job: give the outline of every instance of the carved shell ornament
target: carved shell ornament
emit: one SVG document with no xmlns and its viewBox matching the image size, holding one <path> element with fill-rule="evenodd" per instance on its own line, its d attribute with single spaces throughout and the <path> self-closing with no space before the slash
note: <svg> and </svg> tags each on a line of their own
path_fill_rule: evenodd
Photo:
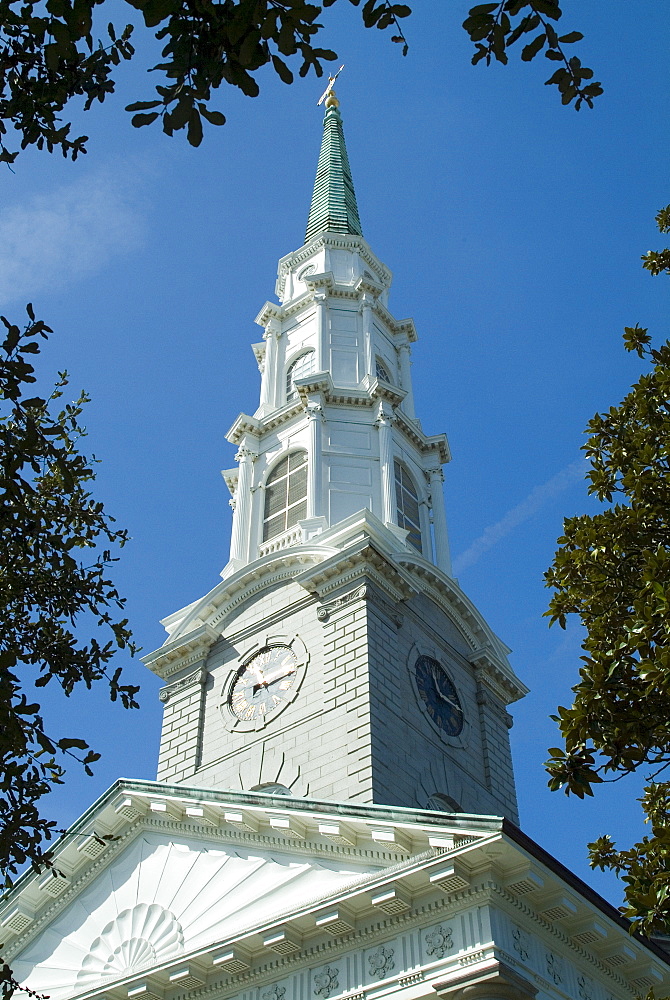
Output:
<svg viewBox="0 0 670 1000">
<path fill-rule="evenodd" d="M 170 911 L 155 903 L 151 904 L 141 903 L 122 912 L 105 926 L 99 937 L 94 940 L 78 974 L 77 981 L 84 983 L 110 976 L 118 977 L 131 973 L 178 954 L 183 950 L 184 938 L 182 927 Z"/>
<path fill-rule="evenodd" d="M 270 919 L 307 899 L 332 892 L 366 877 L 367 867 L 346 861 L 295 857 L 291 851 L 266 850 L 238 845 L 214 846 L 186 837 L 175 843 L 170 834 L 151 830 L 136 839 L 54 916 L 47 931 L 34 938 L 11 962 L 16 976 L 23 984 L 55 1000 L 64 1000 L 83 991 L 101 987 L 152 965 L 177 961 L 183 952 L 198 949 Z"/>
</svg>

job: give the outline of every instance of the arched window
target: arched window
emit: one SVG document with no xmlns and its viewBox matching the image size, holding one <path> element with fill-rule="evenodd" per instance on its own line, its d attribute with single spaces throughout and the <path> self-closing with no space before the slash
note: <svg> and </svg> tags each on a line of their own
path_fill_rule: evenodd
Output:
<svg viewBox="0 0 670 1000">
<path fill-rule="evenodd" d="M 397 511 L 397 520 L 400 527 L 408 530 L 407 540 L 421 553 L 422 545 L 418 495 L 413 482 L 409 475 L 399 462 L 395 460 L 394 465 Z"/>
<path fill-rule="evenodd" d="M 391 383 L 391 379 L 388 371 L 386 367 L 381 360 L 377 357 L 375 364 L 375 369 L 376 377 L 388 383 Z"/>
<path fill-rule="evenodd" d="M 279 461 L 271 471 L 266 482 L 263 533 L 263 542 L 276 537 L 306 517 L 307 507 L 307 453 L 301 450 L 292 452 Z"/>
<path fill-rule="evenodd" d="M 297 392 L 294 385 L 294 381 L 311 373 L 314 367 L 314 351 L 310 350 L 300 355 L 291 363 L 286 372 L 286 401 L 288 402 L 297 397 Z"/>
<path fill-rule="evenodd" d="M 284 796 L 292 796 L 291 790 L 287 787 L 281 784 L 272 782 L 263 783 L 254 786 L 249 790 L 263 792 L 267 794 L 281 795 Z"/>
<path fill-rule="evenodd" d="M 454 799 L 450 796 L 440 793 L 435 793 L 429 796 L 426 805 L 426 809 L 442 812 L 463 812 L 461 805 Z"/>
</svg>

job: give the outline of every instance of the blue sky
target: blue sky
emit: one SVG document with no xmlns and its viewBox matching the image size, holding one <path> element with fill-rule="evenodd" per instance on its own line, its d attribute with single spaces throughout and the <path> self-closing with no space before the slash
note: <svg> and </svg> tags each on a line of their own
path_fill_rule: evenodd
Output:
<svg viewBox="0 0 670 1000">
<path fill-rule="evenodd" d="M 516 709 L 512 735 L 523 829 L 615 903 L 619 893 L 612 877 L 589 873 L 584 844 L 607 831 L 625 843 L 642 832 L 635 781 L 604 787 L 591 804 L 548 793 L 542 763 L 557 737 L 548 715 L 567 700 L 579 666 L 579 627 L 547 629 L 542 574 L 552 557 L 563 516 L 595 509 L 585 495 L 579 449 L 589 416 L 618 402 L 643 366 L 622 350 L 622 326 L 640 322 L 662 340 L 668 336 L 666 283 L 643 272 L 638 257 L 661 243 L 652 220 L 669 198 L 667 46 L 670 8 L 655 1 L 565 0 L 563 24 L 586 35 L 576 50 L 606 88 L 593 111 L 562 108 L 556 90 L 542 85 L 554 68 L 545 58 L 503 67 L 470 66 L 470 43 L 460 26 L 467 3 L 421 2 L 405 26 L 411 51 L 405 60 L 386 34 L 361 27 L 360 13 L 343 1 L 323 14 L 325 40 L 347 66 L 337 86 L 364 234 L 395 275 L 390 307 L 397 317 L 413 316 L 420 339 L 413 352 L 416 409 L 427 433 L 447 432 L 453 453 L 445 487 L 453 553 L 461 585 L 513 651 L 513 665 L 532 692 Z M 201 149 L 189 148 L 182 133 L 170 140 L 156 128 L 132 130 L 123 105 L 151 97 L 154 77 L 143 75 L 144 44 L 134 65 L 122 67 L 117 95 L 74 123 L 90 137 L 89 154 L 75 164 L 30 150 L 0 176 L 0 311 L 17 321 L 27 300 L 56 331 L 39 363 L 45 381 L 68 367 L 73 396 L 84 387 L 94 396 L 87 412 L 88 446 L 101 460 L 96 493 L 132 536 L 114 572 L 139 644 L 150 653 L 166 635 L 157 620 L 205 593 L 217 582 L 228 551 L 231 511 L 219 470 L 232 466 L 234 449 L 223 438 L 239 411 L 253 412 L 258 400 L 258 371 L 249 345 L 261 338 L 253 317 L 273 294 L 276 260 L 302 243 L 320 141 L 322 112 L 315 104 L 325 84 L 313 76 L 288 88 L 265 73 L 257 100 L 224 91 L 217 105 L 229 118 L 225 128 L 207 128 Z M 139 714 L 108 705 L 101 690 L 64 700 L 48 693 L 48 727 L 62 735 L 83 736 L 104 755 L 92 780 L 72 769 L 67 786 L 51 797 L 53 816 L 66 825 L 118 776 L 154 778 L 160 725 L 159 682 L 135 660 L 126 675 L 143 683 Z"/>
</svg>

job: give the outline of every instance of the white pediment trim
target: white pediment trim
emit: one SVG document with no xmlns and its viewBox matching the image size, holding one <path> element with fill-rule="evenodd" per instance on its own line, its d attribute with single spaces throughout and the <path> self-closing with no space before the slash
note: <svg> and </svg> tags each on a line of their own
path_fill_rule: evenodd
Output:
<svg viewBox="0 0 670 1000">
<path fill-rule="evenodd" d="M 0 923 L 16 908 L 33 915 L 33 925 L 17 933 L 7 955 L 26 984 L 59 1000 L 75 997 L 133 998 L 142 983 L 160 999 L 172 981 L 185 982 L 183 993 L 234 995 L 238 983 L 251 986 L 354 949 L 388 939 L 406 929 L 492 904 L 540 932 L 623 989 L 636 989 L 646 977 L 670 985 L 669 971 L 656 949 L 631 936 L 615 911 L 506 821 L 498 818 L 284 798 L 258 793 L 214 792 L 146 782 L 118 782 L 56 846 L 56 862 L 71 872 L 71 888 L 39 910 L 40 876 L 24 876 L 0 913 Z M 116 817 L 115 840 L 80 872 L 72 867 L 73 844 L 95 840 L 93 831 L 111 828 Z M 607 956 L 623 954 L 630 967 L 614 967 Z"/>
</svg>

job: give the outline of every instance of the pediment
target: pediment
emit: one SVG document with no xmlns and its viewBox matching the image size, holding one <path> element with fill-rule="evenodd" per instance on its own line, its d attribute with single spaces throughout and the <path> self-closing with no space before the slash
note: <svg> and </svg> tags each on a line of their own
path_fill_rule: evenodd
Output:
<svg viewBox="0 0 670 1000">
<path fill-rule="evenodd" d="M 24 985 L 57 1000 L 93 990 L 100 990 L 118 980 L 240 934 L 253 927 L 276 919 L 309 900 L 323 898 L 366 877 L 375 868 L 345 861 L 237 845 L 209 844 L 193 837 L 176 839 L 170 834 L 145 830 L 46 925 L 35 939 L 11 961 L 16 976 Z"/>
<path fill-rule="evenodd" d="M 549 933 L 558 919 L 563 951 L 578 943 L 579 957 L 609 976 L 608 956 L 626 954 L 629 967 L 619 985 L 639 991 L 643 981 L 665 982 L 668 973 L 664 955 L 630 934 L 617 913 L 513 826 L 494 817 L 429 812 L 382 806 L 289 799 L 261 793 L 225 792 L 121 780 L 54 847 L 56 865 L 71 869 L 60 896 L 47 902 L 44 874 L 25 873 L 0 911 L 3 930 L 13 927 L 14 942 L 5 952 L 18 979 L 31 990 L 56 1000 L 194 1000 L 207 992 L 213 995 L 252 995 L 303 996 L 304 969 L 314 976 L 315 994 L 349 968 L 345 955 L 359 953 L 362 940 L 376 944 L 367 956 L 376 980 L 380 933 L 392 957 L 400 934 L 410 933 L 411 968 L 416 968 L 416 949 L 428 942 L 422 977 L 460 982 L 464 964 L 486 960 L 476 933 L 463 954 L 445 949 L 435 968 L 436 949 L 457 926 L 476 928 L 466 917 L 484 907 L 512 911 L 535 932 Z M 104 842 L 100 835 L 105 828 L 114 830 L 112 842 Z M 403 964 L 395 981 L 406 986 Z M 359 983 L 358 973 L 346 973 L 352 983 Z M 22 913 L 30 924 L 20 929 Z M 264 988 L 280 980 L 277 990 Z M 259 995 L 247 987 L 260 985 Z"/>
</svg>

